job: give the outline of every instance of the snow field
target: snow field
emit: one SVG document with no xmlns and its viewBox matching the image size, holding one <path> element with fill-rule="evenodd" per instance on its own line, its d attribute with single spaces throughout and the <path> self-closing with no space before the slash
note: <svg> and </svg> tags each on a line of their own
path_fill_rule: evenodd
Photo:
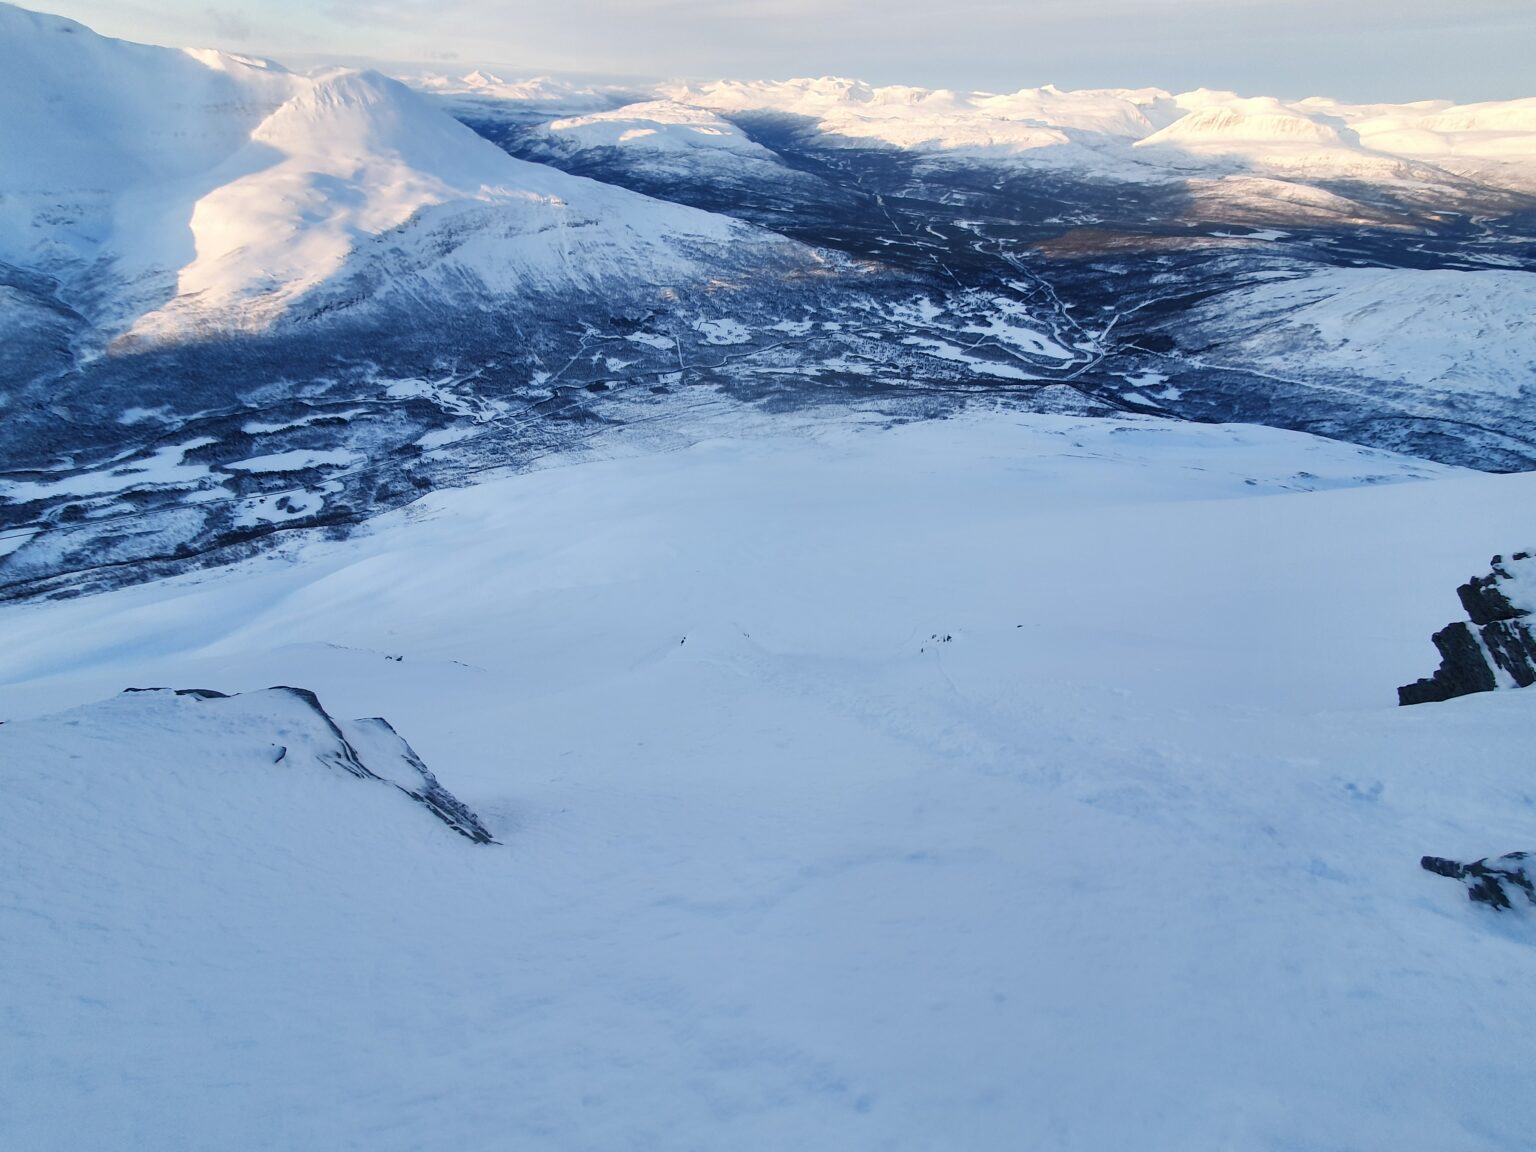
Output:
<svg viewBox="0 0 1536 1152">
<path fill-rule="evenodd" d="M 798 431 L 558 468 L 428 497 L 358 538 L 100 596 L 0 610 L 0 840 L 13 866 L 1 870 L 0 1011 L 16 1044 L 0 1045 L 0 1143 L 38 1149 L 96 1146 L 329 1148 L 1181 1148 L 1518 1149 L 1536 1122 L 1525 1085 L 1536 1007 L 1520 981 L 1536 937 L 1530 917 L 1494 916 L 1416 865 L 1424 851 L 1468 858 L 1530 845 L 1532 697 L 1514 692 L 1398 710 L 1393 689 L 1434 664 L 1428 635 L 1455 612 L 1455 583 L 1526 540 L 1533 477 L 1474 475 L 1275 430 L 980 414 L 889 429 L 804 421 Z M 248 690 L 279 682 L 313 688 L 336 716 L 384 715 L 504 844 L 471 846 L 386 789 L 323 773 L 281 775 L 243 743 L 136 733 L 106 698 L 132 683 Z"/>
</svg>

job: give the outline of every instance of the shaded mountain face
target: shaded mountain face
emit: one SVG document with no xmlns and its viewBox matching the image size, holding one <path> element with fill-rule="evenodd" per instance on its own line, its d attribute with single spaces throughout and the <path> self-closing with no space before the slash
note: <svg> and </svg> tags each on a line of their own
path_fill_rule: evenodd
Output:
<svg viewBox="0 0 1536 1152">
<path fill-rule="evenodd" d="M 702 413 L 770 414 L 830 403 L 904 420 L 948 413 L 980 399 L 1046 412 L 1262 423 L 1489 471 L 1536 466 L 1533 118 L 1529 105 L 1367 107 L 1243 99 L 1223 93 L 1025 91 L 1001 96 L 868 87 L 851 81 L 675 86 L 640 92 L 472 76 L 405 86 L 372 72 L 292 73 L 267 60 L 123 44 L 61 19 L 0 5 L 0 154 L 29 158 L 0 174 L 0 596 L 81 590 L 236 557 L 294 530 L 342 530 L 428 490 L 626 436 L 640 445 L 688 442 Z"/>
</svg>

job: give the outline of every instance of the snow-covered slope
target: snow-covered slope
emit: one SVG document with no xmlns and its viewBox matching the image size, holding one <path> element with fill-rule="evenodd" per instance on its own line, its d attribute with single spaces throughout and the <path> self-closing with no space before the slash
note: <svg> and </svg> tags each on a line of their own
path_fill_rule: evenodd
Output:
<svg viewBox="0 0 1536 1152">
<path fill-rule="evenodd" d="M 554 139 L 568 142 L 573 149 L 616 146 L 620 144 L 660 153 L 679 152 L 686 154 L 700 148 L 731 152 L 742 158 L 772 159 L 774 154 L 752 140 L 739 128 L 710 111 L 666 100 L 629 104 L 623 108 L 587 116 L 558 119 L 549 123 L 546 128 Z"/>
<path fill-rule="evenodd" d="M 109 41 L 72 22 L 0 5 L 0 155 L 27 159 L 0 172 L 5 218 L 0 234 L 0 261 L 53 273 L 62 283 L 58 295 L 82 311 L 108 336 L 172 338 L 213 330 L 269 328 L 345 269 L 349 306 L 382 290 L 384 278 L 364 267 L 385 234 L 393 268 L 421 271 L 448 300 L 481 291 L 609 290 L 715 276 L 741 247 L 762 258 L 812 259 L 809 254 L 723 218 L 660 203 L 513 159 L 405 87 L 376 73 L 337 71 L 299 77 L 270 64 L 213 52 L 182 52 Z M 719 267 L 699 271 L 699 257 L 716 256 Z M 335 293 L 308 308 L 335 310 Z"/>
<path fill-rule="evenodd" d="M 1515 400 L 1536 396 L 1536 276 L 1526 272 L 1336 268 L 1313 272 L 1293 279 L 1269 279 L 1244 288 L 1218 303 L 1197 308 L 1180 322 L 1211 333 L 1212 343 L 1199 356 L 1224 363 L 1258 366 L 1267 371 L 1349 383 L 1393 378 L 1432 397 L 1494 393 Z"/>
<path fill-rule="evenodd" d="M 478 69 L 459 77 L 433 73 L 401 77 L 412 87 L 448 99 L 450 103 L 469 103 L 481 106 L 500 105 L 515 111 L 521 117 L 534 117 L 543 111 L 546 119 L 551 112 L 567 114 L 601 112 L 632 101 L 638 96 L 632 87 L 578 84 L 548 76 L 508 81 L 492 73 Z"/>
<path fill-rule="evenodd" d="M 521 140 L 520 154 L 538 160 L 592 166 L 611 160 L 619 162 L 633 179 L 664 188 L 674 181 L 749 189 L 766 183 L 782 190 L 799 189 L 809 203 L 830 191 L 813 177 L 788 167 L 776 153 L 751 138 L 742 128 L 710 110 L 665 99 L 635 103 L 601 113 L 556 119 L 529 131 Z"/>
<path fill-rule="evenodd" d="M 1299 106 L 1346 119 L 1364 147 L 1408 158 L 1427 160 L 1449 171 L 1536 192 L 1536 97 L 1508 101 L 1455 105 L 1439 100 L 1406 105 L 1354 106 L 1323 99 L 1304 100 Z"/>
<path fill-rule="evenodd" d="M 1536 689 L 1398 709 L 1393 689 L 1421 672 L 1460 579 L 1529 536 L 1535 477 L 1469 475 L 1286 432 L 1141 420 L 1056 420 L 997 411 L 882 430 L 830 414 L 816 427 L 546 471 L 430 498 L 367 534 L 208 574 L 70 601 L 0 608 L 0 1145 L 35 1152 L 97 1148 L 346 1149 L 892 1149 L 896 1152 L 1334 1147 L 1359 1152 L 1525 1152 L 1535 1125 L 1536 998 L 1525 994 L 1536 923 L 1528 908 L 1496 913 L 1417 865 L 1424 853 L 1469 861 L 1531 846 L 1530 745 Z M 445 785 L 483 817 L 501 846 L 470 844 L 391 788 L 274 754 L 312 730 L 242 694 L 237 724 L 177 698 L 117 696 L 126 685 L 202 686 L 245 693 L 281 682 L 310 686 L 337 716 L 387 715 Z"/>
</svg>

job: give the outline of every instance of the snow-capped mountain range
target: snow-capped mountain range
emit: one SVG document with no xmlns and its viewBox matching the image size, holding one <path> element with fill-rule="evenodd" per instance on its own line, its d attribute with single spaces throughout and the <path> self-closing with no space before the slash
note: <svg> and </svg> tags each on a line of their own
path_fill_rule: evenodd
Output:
<svg viewBox="0 0 1536 1152">
<path fill-rule="evenodd" d="M 1448 101 L 1425 101 L 1402 105 L 1352 105 L 1324 98 L 1289 101 L 1202 89 L 1177 95 L 1159 89 L 1062 91 L 1050 85 L 1006 94 L 969 93 L 898 86 L 875 87 L 853 80 L 825 78 L 768 83 L 720 82 L 662 88 L 672 99 L 721 112 L 769 112 L 804 117 L 820 135 L 851 146 L 869 143 L 925 152 L 1020 158 L 1036 163 L 1083 164 L 1128 178 L 1154 178 L 1158 169 L 1186 170 L 1212 161 L 1244 162 L 1269 169 L 1387 176 L 1412 164 L 1431 164 L 1459 175 L 1477 175 L 1529 186 L 1536 178 L 1531 146 L 1536 137 L 1536 99 L 1456 106 Z"/>
<path fill-rule="evenodd" d="M 793 117 L 826 147 L 884 147 L 927 154 L 1084 169 L 1123 180 L 1154 180 L 1205 168 L 1246 166 L 1276 172 L 1407 180 L 1432 168 L 1446 174 L 1529 191 L 1536 187 L 1536 98 L 1459 105 L 1441 99 L 1400 104 L 1351 104 L 1323 97 L 1290 101 L 1203 89 L 1177 94 L 1158 89 L 1061 90 L 1051 85 L 1002 94 L 870 85 L 853 79 L 825 77 L 770 82 L 722 81 L 659 84 L 653 92 L 670 106 L 663 119 L 679 125 L 678 107 L 719 114 Z M 412 82 L 439 96 L 529 110 L 596 108 L 585 116 L 548 125 L 552 134 L 576 133 L 589 146 L 597 142 L 590 125 L 652 116 L 654 100 L 632 101 L 629 89 L 574 88 L 546 79 L 511 83 L 475 73 L 461 79 L 424 76 Z M 673 132 L 676 142 L 700 143 Z M 728 130 L 720 146 L 733 147 Z"/>
<path fill-rule="evenodd" d="M 622 294 L 643 267 L 650 279 L 697 275 L 698 254 L 722 270 L 740 249 L 770 263 L 794 246 L 723 218 L 641 198 L 511 158 L 394 81 L 376 73 L 336 70 L 302 77 L 268 61 L 221 53 L 151 48 L 103 39 L 72 22 L 0 6 L 6 112 L 0 151 L 29 160 L 7 171 L 0 257 L 11 265 L 58 273 L 60 297 L 83 302 L 94 334 L 121 340 L 185 339 L 221 330 L 265 330 L 295 313 L 336 305 L 323 288 L 339 280 L 349 286 L 348 306 L 387 290 L 355 267 L 402 255 L 421 288 L 446 294 L 468 282 L 486 293 L 574 290 Z"/>
<path fill-rule="evenodd" d="M 71 21 L 0 5 L 0 154 L 27 158 L 0 171 L 0 585 L 14 595 L 226 558 L 285 531 L 354 524 L 431 488 L 574 449 L 597 427 L 624 426 L 638 439 L 689 439 L 690 412 L 725 404 L 774 409 L 873 402 L 896 418 L 953 410 L 986 396 L 1039 411 L 1268 422 L 1469 467 L 1508 469 L 1536 464 L 1533 244 L 1532 104 L 1363 106 L 1154 91 L 955 93 L 829 79 L 610 87 L 491 76 L 393 78 L 337 68 L 304 76 L 244 55 L 147 47 L 104 38 Z"/>
</svg>

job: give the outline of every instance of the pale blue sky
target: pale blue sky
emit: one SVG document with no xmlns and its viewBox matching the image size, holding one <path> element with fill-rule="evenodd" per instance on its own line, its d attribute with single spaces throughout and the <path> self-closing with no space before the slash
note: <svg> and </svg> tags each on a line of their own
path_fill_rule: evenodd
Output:
<svg viewBox="0 0 1536 1152">
<path fill-rule="evenodd" d="M 546 0 L 510 3 L 493 0 L 37 0 L 29 6 L 72 17 L 110 35 L 167 44 L 223 47 L 277 57 L 369 56 L 383 60 L 437 60 L 445 71 L 497 63 L 518 74 L 553 71 L 659 76 L 766 78 L 831 74 L 889 83 L 1003 90 L 1051 82 L 1063 87 L 1156 86 L 1177 90 L 1206 86 L 1290 97 L 1318 94 L 1358 100 L 1503 99 L 1536 93 L 1536 0 L 791 0 L 730 4 L 714 0 Z"/>
</svg>

